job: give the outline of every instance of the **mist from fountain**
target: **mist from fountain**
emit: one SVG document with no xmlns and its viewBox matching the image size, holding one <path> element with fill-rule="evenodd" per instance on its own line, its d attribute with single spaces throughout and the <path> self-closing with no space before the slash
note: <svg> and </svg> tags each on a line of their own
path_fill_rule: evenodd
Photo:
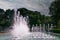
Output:
<svg viewBox="0 0 60 40">
<path fill-rule="evenodd" d="M 27 18 L 22 16 L 22 14 L 21 16 L 19 11 L 17 14 L 15 10 L 14 21 L 14 23 L 12 27 L 13 27 L 12 32 L 11 30 L 12 35 L 20 38 L 22 36 L 27 36 L 25 35 L 30 34 L 29 31 L 27 20 Z"/>
</svg>

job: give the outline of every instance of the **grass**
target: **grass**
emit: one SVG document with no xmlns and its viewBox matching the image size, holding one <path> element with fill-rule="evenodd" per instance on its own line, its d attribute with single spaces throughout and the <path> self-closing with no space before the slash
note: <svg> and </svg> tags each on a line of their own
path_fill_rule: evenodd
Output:
<svg viewBox="0 0 60 40">
<path fill-rule="evenodd" d="M 52 28 L 53 29 L 49 31 L 56 33 L 60 33 L 60 27 L 56 27 Z"/>
</svg>

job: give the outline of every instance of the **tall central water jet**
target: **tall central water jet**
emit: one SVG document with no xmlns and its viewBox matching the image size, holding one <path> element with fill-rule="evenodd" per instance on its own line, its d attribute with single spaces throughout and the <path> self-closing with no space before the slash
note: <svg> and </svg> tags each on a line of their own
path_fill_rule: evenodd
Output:
<svg viewBox="0 0 60 40">
<path fill-rule="evenodd" d="M 28 34 L 29 34 L 29 30 L 27 20 L 27 18 L 22 16 L 22 14 L 21 16 L 19 11 L 17 12 L 15 11 L 14 19 L 14 23 L 12 27 L 13 27 L 13 29 L 11 33 L 13 34 L 11 35 L 18 36 L 24 36 Z"/>
</svg>

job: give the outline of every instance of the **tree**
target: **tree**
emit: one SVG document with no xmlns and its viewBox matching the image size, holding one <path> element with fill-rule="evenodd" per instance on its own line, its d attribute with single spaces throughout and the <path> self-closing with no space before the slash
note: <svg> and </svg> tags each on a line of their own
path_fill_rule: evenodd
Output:
<svg viewBox="0 0 60 40">
<path fill-rule="evenodd" d="M 13 23 L 14 15 L 14 10 L 12 9 L 13 10 L 7 9 L 5 13 L 5 25 L 3 26 L 7 26 L 4 28 L 6 28 L 10 27 Z"/>
<path fill-rule="evenodd" d="M 0 9 L 0 28 L 1 30 L 5 30 L 5 29 L 10 27 L 13 22 L 12 23 L 13 20 L 14 10 L 7 9 L 5 12 L 3 9 Z"/>
<path fill-rule="evenodd" d="M 50 9 L 50 13 L 48 14 L 50 14 L 55 25 L 57 26 L 59 24 L 57 24 L 60 19 L 60 0 L 56 0 L 52 2 L 49 9 Z"/>
</svg>

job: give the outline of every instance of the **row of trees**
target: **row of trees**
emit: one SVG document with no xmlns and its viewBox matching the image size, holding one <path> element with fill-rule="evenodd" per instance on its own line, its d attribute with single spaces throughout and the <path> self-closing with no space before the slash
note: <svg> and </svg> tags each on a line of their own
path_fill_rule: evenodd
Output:
<svg viewBox="0 0 60 40">
<path fill-rule="evenodd" d="M 22 15 L 24 17 L 28 16 L 29 18 L 29 24 L 31 29 L 33 24 L 35 25 L 38 24 L 38 27 L 40 23 L 46 23 L 46 24 L 51 22 L 51 17 L 43 15 L 41 15 L 41 13 L 37 11 L 32 11 L 25 8 L 20 8 L 16 10 L 19 11 L 20 11 L 20 15 Z M 0 9 L 0 27 L 3 31 L 5 28 L 9 28 L 12 24 L 13 25 L 14 12 L 14 9 L 10 10 L 11 9 L 7 9 L 5 12 L 3 9 Z"/>
<path fill-rule="evenodd" d="M 32 11 L 25 8 L 20 8 L 16 11 L 20 11 L 20 14 L 25 17 L 28 16 L 29 18 L 29 23 L 30 27 L 29 25 L 31 31 L 32 26 L 35 25 L 35 27 L 37 23 L 39 27 L 40 24 L 44 24 L 42 23 L 46 24 L 50 23 L 51 25 L 52 21 L 51 23 L 51 18 L 52 17 L 43 15 L 39 12 L 37 11 Z"/>
</svg>

